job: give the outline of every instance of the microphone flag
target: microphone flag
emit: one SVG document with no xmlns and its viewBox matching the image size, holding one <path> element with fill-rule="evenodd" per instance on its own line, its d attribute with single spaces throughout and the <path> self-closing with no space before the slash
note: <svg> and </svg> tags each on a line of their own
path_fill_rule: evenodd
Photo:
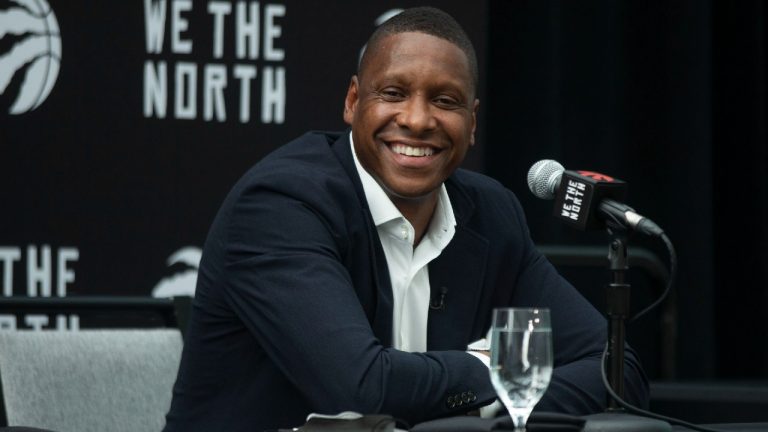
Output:
<svg viewBox="0 0 768 432">
<path fill-rule="evenodd" d="M 625 182 L 603 174 L 591 171 L 580 171 L 565 170 L 555 194 L 555 203 L 553 213 L 554 217 L 571 226 L 583 231 L 603 228 L 605 224 L 598 216 L 598 207 L 603 200 L 607 198 L 621 202 L 625 199 L 627 192 L 627 186 Z"/>
</svg>

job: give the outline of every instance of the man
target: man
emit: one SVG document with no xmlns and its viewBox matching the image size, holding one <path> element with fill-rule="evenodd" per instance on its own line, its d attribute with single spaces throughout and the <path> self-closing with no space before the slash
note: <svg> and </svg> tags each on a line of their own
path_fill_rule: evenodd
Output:
<svg viewBox="0 0 768 432">
<path fill-rule="evenodd" d="M 275 151 L 250 170 L 230 192 L 214 222 L 205 246 L 192 315 L 166 431 L 256 431 L 301 425 L 310 412 L 332 414 L 349 410 L 364 413 L 387 413 L 411 423 L 444 416 L 460 415 L 491 403 L 496 398 L 485 364 L 466 350 L 468 344 L 486 335 L 493 306 L 538 306 L 551 308 L 556 367 L 550 387 L 536 409 L 581 414 L 601 411 L 606 399 L 599 376 L 599 359 L 606 336 L 604 319 L 571 287 L 533 247 L 519 203 L 511 192 L 485 176 L 457 169 L 474 140 L 477 111 L 477 66 L 474 51 L 465 33 L 451 17 L 433 8 L 408 9 L 382 25 L 372 36 L 347 93 L 343 115 L 352 132 L 309 133 Z M 626 360 L 626 398 L 643 406 L 647 401 L 647 382 L 631 350 Z"/>
</svg>

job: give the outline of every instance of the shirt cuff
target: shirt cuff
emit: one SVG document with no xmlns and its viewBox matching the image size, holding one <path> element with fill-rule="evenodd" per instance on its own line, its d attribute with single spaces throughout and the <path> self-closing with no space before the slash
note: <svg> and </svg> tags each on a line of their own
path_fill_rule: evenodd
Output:
<svg viewBox="0 0 768 432">
<path fill-rule="evenodd" d="M 483 338 L 469 344 L 467 347 L 467 351 L 490 351 L 491 346 L 490 345 L 490 338 Z"/>
</svg>

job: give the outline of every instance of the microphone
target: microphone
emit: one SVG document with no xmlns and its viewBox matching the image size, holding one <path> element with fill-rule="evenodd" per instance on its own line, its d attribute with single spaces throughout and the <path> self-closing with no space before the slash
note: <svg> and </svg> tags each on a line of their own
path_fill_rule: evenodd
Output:
<svg viewBox="0 0 768 432">
<path fill-rule="evenodd" d="M 555 199 L 554 216 L 569 225 L 581 230 L 599 229 L 606 226 L 616 229 L 632 229 L 650 236 L 659 237 L 663 234 L 663 230 L 651 220 L 639 214 L 632 208 L 622 203 L 626 194 L 627 186 L 625 182 L 603 174 L 591 171 L 568 171 L 557 161 L 546 159 L 537 162 L 529 169 L 527 180 L 529 188 L 533 194 L 539 198 L 548 200 Z"/>
<path fill-rule="evenodd" d="M 446 306 L 445 303 L 445 299 L 448 291 L 448 287 L 442 286 L 440 289 L 440 295 L 439 300 L 433 298 L 430 303 L 430 309 L 439 310 L 444 310 Z"/>
</svg>

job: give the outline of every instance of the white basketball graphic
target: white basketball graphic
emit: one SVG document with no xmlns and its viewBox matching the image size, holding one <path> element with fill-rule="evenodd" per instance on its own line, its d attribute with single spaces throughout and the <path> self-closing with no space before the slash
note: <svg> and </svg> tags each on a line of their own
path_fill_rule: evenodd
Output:
<svg viewBox="0 0 768 432">
<path fill-rule="evenodd" d="M 377 17 L 374 21 L 375 26 L 378 27 L 385 22 L 396 15 L 397 15 L 405 10 L 400 8 L 391 9 L 386 11 Z M 365 45 L 359 50 L 358 64 L 361 60 L 366 47 Z"/>
<path fill-rule="evenodd" d="M 166 263 L 170 267 L 176 264 L 183 264 L 185 268 L 183 270 L 163 279 L 155 285 L 152 291 L 152 296 L 162 298 L 166 297 L 185 296 L 193 297 L 195 293 L 199 264 L 201 259 L 202 251 L 199 247 L 188 246 L 178 250 L 169 256 Z"/>
<path fill-rule="evenodd" d="M 59 27 L 55 15 L 46 0 L 10 0 L 12 6 L 4 10 L 0 10 L 0 41 L 8 37 L 14 40 L 9 50 L 0 53 L 0 94 L 4 94 L 17 72 L 23 74 L 23 80 L 17 95 L 9 110 L 10 114 L 21 114 L 32 110 L 40 106 L 50 93 L 56 81 L 60 66 L 62 49 Z"/>
</svg>

